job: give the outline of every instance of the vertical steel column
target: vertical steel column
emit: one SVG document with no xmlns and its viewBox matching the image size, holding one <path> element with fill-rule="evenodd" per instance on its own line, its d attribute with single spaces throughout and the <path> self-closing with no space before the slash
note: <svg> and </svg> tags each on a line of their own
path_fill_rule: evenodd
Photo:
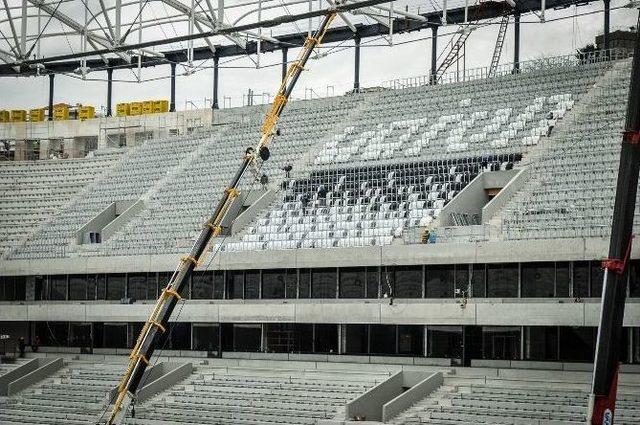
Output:
<svg viewBox="0 0 640 425">
<path fill-rule="evenodd" d="M 49 106 L 48 104 L 49 111 L 48 120 L 51 121 L 53 120 L 53 106 L 54 86 L 54 82 L 55 74 L 49 74 Z"/>
<path fill-rule="evenodd" d="M 282 51 L 282 65 L 281 76 L 281 80 L 284 80 L 286 76 L 287 72 L 288 64 L 288 48 L 283 46 Z"/>
<path fill-rule="evenodd" d="M 172 63 L 170 64 L 171 68 L 171 76 L 170 97 L 170 112 L 175 112 L 176 103 L 174 102 L 176 101 L 175 94 L 175 90 L 176 68 L 176 63 Z"/>
<path fill-rule="evenodd" d="M 112 93 L 113 73 L 113 69 L 108 67 L 107 72 L 107 98 L 106 113 L 107 117 L 111 117 L 112 115 Z"/>
<path fill-rule="evenodd" d="M 215 54 L 214 57 L 213 83 L 213 94 L 212 109 L 219 109 L 218 98 L 218 84 L 219 62 L 219 58 L 218 54 Z"/>
<path fill-rule="evenodd" d="M 437 41 L 438 25 L 431 25 L 432 32 L 431 49 L 431 84 L 435 84 L 437 79 L 436 75 L 437 69 Z"/>
<path fill-rule="evenodd" d="M 358 91 L 360 87 L 360 47 L 361 37 L 357 33 L 354 37 L 355 47 L 355 53 L 354 57 L 355 61 L 354 66 L 354 91 Z"/>
<path fill-rule="evenodd" d="M 515 73 L 519 72 L 520 68 L 519 61 L 520 63 L 520 13 L 515 13 L 514 16 L 514 60 L 513 58 L 514 65 L 513 72 Z"/>
<path fill-rule="evenodd" d="M 606 51 L 610 48 L 610 0 L 604 0 L 604 21 L 603 42 L 603 46 Z"/>
</svg>

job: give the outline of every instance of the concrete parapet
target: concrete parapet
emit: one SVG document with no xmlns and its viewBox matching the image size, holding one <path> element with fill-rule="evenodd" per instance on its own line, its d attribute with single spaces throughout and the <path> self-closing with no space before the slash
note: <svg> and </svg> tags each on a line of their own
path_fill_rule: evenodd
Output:
<svg viewBox="0 0 640 425">
<path fill-rule="evenodd" d="M 26 364 L 30 366 L 25 369 L 26 373 L 17 375 L 4 385 L 0 385 L 0 391 L 2 395 L 11 396 L 55 373 L 63 367 L 64 363 L 63 358 L 37 358 Z M 34 365 L 30 363 L 35 362 Z"/>
</svg>

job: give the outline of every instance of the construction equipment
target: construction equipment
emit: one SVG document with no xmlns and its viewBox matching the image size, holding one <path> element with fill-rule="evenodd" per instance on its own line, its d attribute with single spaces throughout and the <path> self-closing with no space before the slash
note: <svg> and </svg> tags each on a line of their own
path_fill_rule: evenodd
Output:
<svg viewBox="0 0 640 425">
<path fill-rule="evenodd" d="M 13 122 L 25 122 L 27 118 L 27 111 L 25 110 L 11 110 L 10 117 L 10 121 Z"/>
<path fill-rule="evenodd" d="M 125 416 L 128 405 L 134 399 L 136 391 L 159 341 L 169 326 L 169 319 L 176 305 L 181 298 L 180 294 L 189 280 L 193 271 L 198 265 L 211 240 L 219 235 L 222 230 L 221 224 L 234 199 L 239 195 L 238 184 L 251 165 L 257 167 L 270 156 L 269 145 L 275 134 L 276 125 L 303 70 L 314 49 L 321 43 L 326 31 L 338 12 L 333 10 L 326 14 L 320 26 L 315 33 L 307 38 L 297 59 L 291 63 L 262 125 L 260 142 L 255 146 L 247 149 L 238 170 L 226 189 L 213 214 L 205 223 L 189 254 L 183 257 L 167 285 L 163 290 L 149 318 L 143 327 L 130 356 L 129 364 L 119 385 L 117 396 L 111 413 L 106 423 L 111 424 L 120 423 Z"/>
<path fill-rule="evenodd" d="M 505 14 L 502 18 L 498 32 L 498 35 L 496 41 L 488 74 L 490 77 L 494 75 L 499 63 L 504 43 L 506 32 L 509 22 L 509 16 Z"/>
<path fill-rule="evenodd" d="M 628 262 L 631 251 L 633 226 L 640 162 L 640 30 L 636 35 L 626 118 L 625 129 L 623 133 L 608 257 L 603 263 L 604 272 L 601 309 L 593 373 L 592 387 L 587 415 L 589 425 L 610 425 L 614 423 L 618 376 L 619 370 L 626 295 L 626 285 L 628 278 Z M 640 25 L 640 13 L 637 24 Z"/>
<path fill-rule="evenodd" d="M 44 108 L 37 108 L 35 109 L 31 109 L 29 112 L 29 121 L 32 122 L 41 122 L 45 120 L 45 112 Z"/>
</svg>

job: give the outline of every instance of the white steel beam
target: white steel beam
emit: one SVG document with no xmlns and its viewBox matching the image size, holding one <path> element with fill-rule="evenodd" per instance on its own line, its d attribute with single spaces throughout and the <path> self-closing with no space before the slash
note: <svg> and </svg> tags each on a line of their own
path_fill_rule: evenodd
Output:
<svg viewBox="0 0 640 425">
<path fill-rule="evenodd" d="M 22 56 L 23 52 L 22 52 L 15 27 L 14 22 L 12 18 L 9 6 L 7 0 L 3 0 L 3 1 L 5 8 L 5 12 L 7 16 L 9 23 L 13 39 L 15 44 L 15 48 L 19 56 Z"/>
<path fill-rule="evenodd" d="M 21 29 L 21 50 L 25 55 L 27 51 L 26 43 L 27 39 L 27 0 L 22 0 L 22 4 Z"/>
</svg>

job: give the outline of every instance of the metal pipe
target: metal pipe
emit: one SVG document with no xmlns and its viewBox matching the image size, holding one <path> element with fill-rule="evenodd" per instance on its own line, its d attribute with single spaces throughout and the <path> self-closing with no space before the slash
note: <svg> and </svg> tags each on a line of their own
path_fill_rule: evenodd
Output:
<svg viewBox="0 0 640 425">
<path fill-rule="evenodd" d="M 516 13 L 514 16 L 514 57 L 513 61 L 514 65 L 514 73 L 519 72 L 520 66 L 519 61 L 520 63 L 520 13 Z"/>
<path fill-rule="evenodd" d="M 608 51 L 610 47 L 610 0 L 604 0 L 604 24 L 603 39 L 604 51 Z"/>
<path fill-rule="evenodd" d="M 108 68 L 107 71 L 107 95 L 106 116 L 111 118 L 112 114 L 112 95 L 113 73 L 113 68 Z"/>
<path fill-rule="evenodd" d="M 49 102 L 48 106 L 49 110 L 48 120 L 51 121 L 53 120 L 53 106 L 54 86 L 54 82 L 55 74 L 48 74 L 49 76 Z"/>
<path fill-rule="evenodd" d="M 288 64 L 288 57 L 287 59 L 288 53 L 288 49 L 287 47 L 283 47 L 282 52 L 282 66 L 281 77 L 281 81 L 285 81 L 284 80 L 286 76 Z"/>
<path fill-rule="evenodd" d="M 175 62 L 170 64 L 171 68 L 171 74 L 170 81 L 171 79 L 170 88 L 170 107 L 169 111 L 171 112 L 175 112 L 176 101 L 175 96 L 176 71 L 176 66 Z"/>
<path fill-rule="evenodd" d="M 360 87 L 360 46 L 361 38 L 357 33 L 354 38 L 355 45 L 354 64 L 354 91 L 358 91 Z"/>
<path fill-rule="evenodd" d="M 432 31 L 431 48 L 431 83 L 434 84 L 436 83 L 437 61 L 437 51 L 438 25 L 432 25 L 431 27 Z"/>
<path fill-rule="evenodd" d="M 215 54 L 214 58 L 213 81 L 213 96 L 212 109 L 219 109 L 218 98 L 218 88 L 219 66 L 219 56 Z"/>
</svg>

